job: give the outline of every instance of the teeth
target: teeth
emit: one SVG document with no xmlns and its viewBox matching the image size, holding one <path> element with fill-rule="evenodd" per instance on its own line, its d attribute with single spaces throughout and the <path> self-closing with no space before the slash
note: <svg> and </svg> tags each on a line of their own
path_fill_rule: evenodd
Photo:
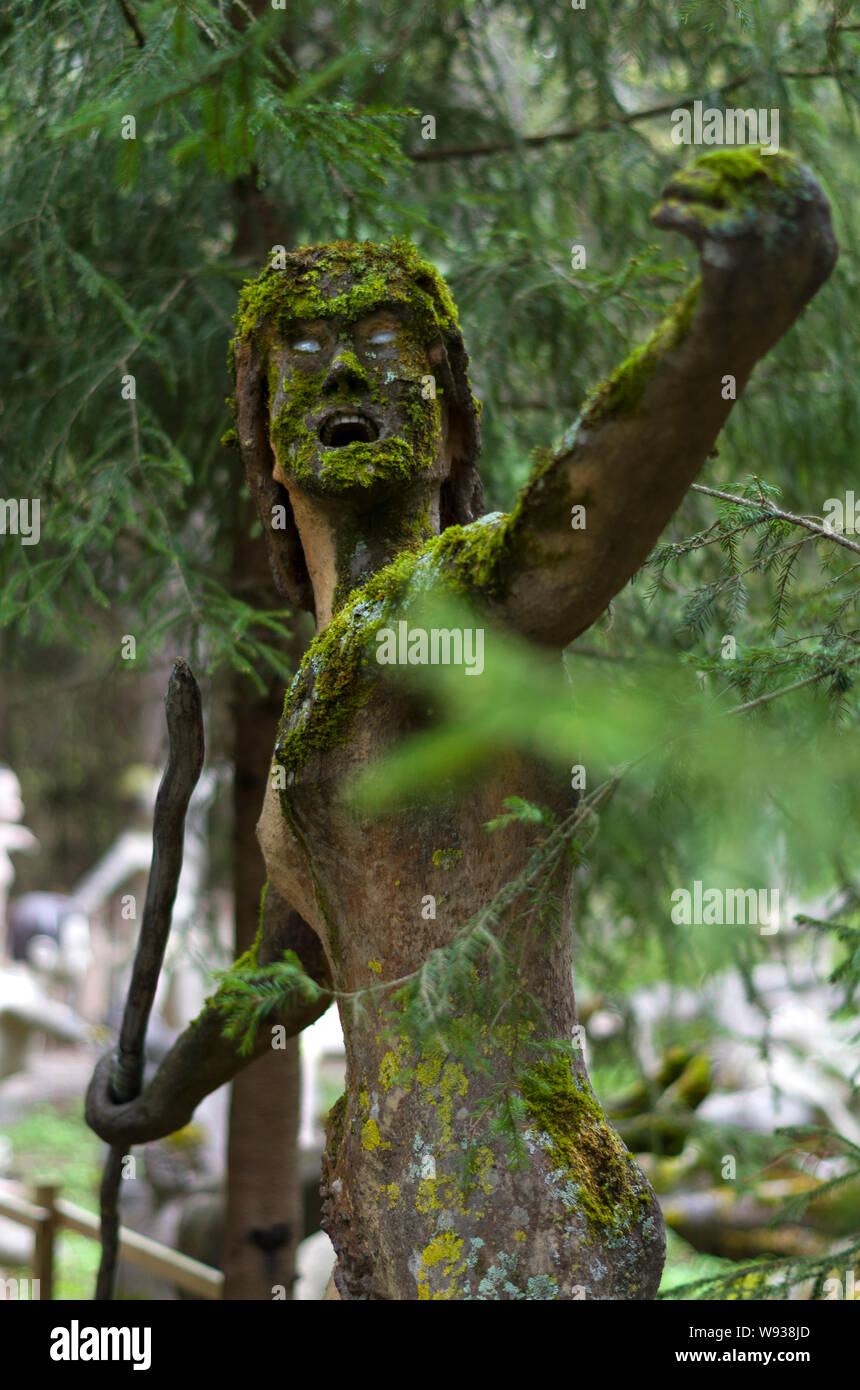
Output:
<svg viewBox="0 0 860 1390">
<path fill-rule="evenodd" d="M 353 440 L 361 440 L 368 442 L 378 438 L 378 428 L 368 416 L 354 411 L 343 410 L 333 412 L 322 424 L 319 437 L 325 445 L 332 445 L 337 435 L 353 430 Z M 342 443 L 351 442 L 348 438 L 341 441 Z"/>
</svg>

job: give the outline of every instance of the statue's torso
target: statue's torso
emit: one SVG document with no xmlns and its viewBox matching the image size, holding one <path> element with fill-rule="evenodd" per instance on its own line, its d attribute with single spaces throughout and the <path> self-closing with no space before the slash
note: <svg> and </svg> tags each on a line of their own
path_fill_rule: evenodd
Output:
<svg viewBox="0 0 860 1390">
<path fill-rule="evenodd" d="M 355 714 L 351 743 L 322 752 L 297 771 L 294 783 L 282 792 L 269 788 L 258 831 L 266 860 L 268 875 L 280 894 L 315 928 L 329 951 L 337 987 L 353 989 L 372 981 L 381 964 L 386 978 L 398 976 L 420 963 L 436 945 L 444 944 L 523 867 L 536 837 L 535 826 L 512 826 L 488 833 L 486 823 L 504 812 L 504 797 L 515 795 L 543 805 L 572 805 L 560 779 L 535 765 L 509 755 L 477 783 L 434 802 L 417 787 L 409 804 L 378 818 L 354 811 L 344 795 L 348 781 L 373 757 L 392 747 L 409 722 L 404 698 L 380 685 L 365 707 Z"/>
<path fill-rule="evenodd" d="M 379 986 L 412 973 L 524 870 L 542 827 L 517 823 L 487 833 L 485 823 L 503 812 L 503 799 L 514 794 L 563 816 L 574 804 L 561 776 L 510 754 L 437 802 L 421 786 L 411 787 L 409 805 L 378 819 L 352 809 L 345 794 L 349 781 L 428 720 L 428 699 L 385 679 L 366 640 L 380 610 L 360 604 L 340 618 L 340 634 L 303 667 L 288 696 L 275 764 L 287 773 L 284 789 L 269 788 L 258 830 L 270 880 L 322 938 L 338 992 L 372 989 L 360 1020 L 341 1002 L 347 1053 L 347 1092 L 329 1122 L 323 1176 L 324 1224 L 338 1251 L 337 1286 L 345 1299 L 651 1297 L 662 1265 L 663 1228 L 652 1192 L 591 1095 L 583 1060 L 559 1062 L 555 1075 L 565 1095 L 543 1124 L 533 1115 L 519 1122 L 530 1154 L 528 1170 L 510 1169 L 505 1136 L 496 1136 L 479 1109 L 493 1087 L 517 1086 L 521 1073 L 546 1053 L 541 1039 L 571 1040 L 575 1017 L 569 934 L 525 933 L 515 952 L 517 976 L 500 1035 L 469 1001 L 461 1007 L 466 1028 L 479 1035 L 488 1070 L 476 1069 L 457 1049 L 417 1043 L 403 1030 Z M 574 1159 L 560 1167 L 545 1130 L 559 1120 L 572 1127 Z M 478 1174 L 468 1191 L 461 1182 L 461 1158 L 467 1134 L 477 1146 Z M 516 999 L 534 995 L 540 1006 L 537 1023 L 520 1023 Z M 362 639 L 370 660 L 355 659 Z"/>
<path fill-rule="evenodd" d="M 341 636 L 325 642 L 319 656 L 305 665 L 288 693 L 275 761 L 258 830 L 269 876 L 280 894 L 316 929 L 330 952 L 336 987 L 354 989 L 370 981 L 380 966 L 388 979 L 414 968 L 486 904 L 524 866 L 540 828 L 515 825 L 488 833 L 485 824 L 503 813 L 505 797 L 518 796 L 562 815 L 573 808 L 574 797 L 559 774 L 507 751 L 461 786 L 445 785 L 442 796 L 431 800 L 431 788 L 414 785 L 406 802 L 382 817 L 363 814 L 349 805 L 349 784 L 411 734 L 430 726 L 432 696 L 389 678 L 392 667 L 377 664 L 374 634 L 381 623 L 409 622 L 418 602 L 402 595 L 389 604 L 351 599 L 338 618 Z M 450 668 L 466 697 L 473 682 L 493 680 L 489 670 L 473 676 Z"/>
</svg>

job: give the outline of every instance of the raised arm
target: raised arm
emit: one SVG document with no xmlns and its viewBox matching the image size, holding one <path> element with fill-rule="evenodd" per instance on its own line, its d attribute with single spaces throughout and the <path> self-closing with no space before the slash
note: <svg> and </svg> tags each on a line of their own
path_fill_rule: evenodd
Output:
<svg viewBox="0 0 860 1390">
<path fill-rule="evenodd" d="M 748 148 L 705 155 L 670 181 L 651 217 L 657 226 L 677 229 L 691 238 L 701 252 L 701 274 L 648 341 L 591 394 L 582 413 L 550 457 L 532 476 L 496 537 L 500 585 L 495 586 L 500 617 L 534 641 L 563 646 L 588 628 L 643 562 L 704 463 L 733 405 L 756 363 L 788 329 L 831 272 L 837 256 L 827 200 L 810 173 L 788 156 Z M 572 520 L 584 520 L 584 529 L 573 529 Z"/>
</svg>

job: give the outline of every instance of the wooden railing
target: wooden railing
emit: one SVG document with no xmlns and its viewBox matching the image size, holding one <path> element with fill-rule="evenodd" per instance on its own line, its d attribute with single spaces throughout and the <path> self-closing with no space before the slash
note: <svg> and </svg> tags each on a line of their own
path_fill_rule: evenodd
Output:
<svg viewBox="0 0 860 1390">
<path fill-rule="evenodd" d="M 43 1300 L 53 1299 L 55 1240 L 61 1230 L 70 1230 L 100 1242 L 100 1221 L 97 1215 L 60 1197 L 59 1184 L 41 1183 L 34 1186 L 32 1203 L 0 1185 L 0 1215 L 29 1228 L 34 1232 L 32 1267 L 33 1282 L 38 1281 L 38 1297 Z M 120 1258 L 152 1274 L 169 1280 L 185 1291 L 206 1299 L 222 1299 L 224 1280 L 223 1273 L 126 1227 L 120 1227 L 118 1253 Z"/>
</svg>

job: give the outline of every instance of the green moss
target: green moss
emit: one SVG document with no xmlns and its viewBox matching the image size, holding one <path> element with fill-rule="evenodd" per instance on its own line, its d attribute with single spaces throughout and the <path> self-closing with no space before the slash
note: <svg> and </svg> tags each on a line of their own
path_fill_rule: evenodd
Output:
<svg viewBox="0 0 860 1390">
<path fill-rule="evenodd" d="M 326 370 L 314 372 L 296 369 L 289 382 L 283 382 L 285 394 L 281 405 L 270 426 L 270 436 L 282 467 L 299 476 L 310 475 L 310 465 L 305 458 L 310 442 L 315 453 L 317 446 L 305 418 L 319 408 Z M 270 400 L 274 400 L 277 393 L 277 380 L 270 382 Z M 332 397 L 332 405 L 337 404 L 339 392 Z"/>
<path fill-rule="evenodd" d="M 735 236 L 747 231 L 768 211 L 779 212 L 786 200 L 787 187 L 796 193 L 802 180 L 795 159 L 785 154 L 764 155 L 757 146 L 707 153 L 672 178 L 655 210 L 675 206 L 681 211 L 694 208 L 695 219 L 706 228 L 711 227 L 722 236 Z M 632 414 L 638 409 L 646 387 L 663 358 L 685 339 L 699 296 L 702 282 L 698 279 L 689 286 L 651 336 L 587 397 L 581 416 L 561 440 L 551 459 L 572 449 L 580 425 L 591 426 L 606 417 Z"/>
<path fill-rule="evenodd" d="M 268 268 L 242 288 L 236 321 L 238 342 L 252 337 L 265 320 L 282 331 L 297 321 L 344 316 L 349 322 L 368 314 L 384 303 L 404 303 L 409 309 L 409 323 L 426 342 L 443 330 L 457 328 L 457 313 L 449 291 L 435 268 L 421 257 L 411 241 L 396 238 L 385 244 L 340 241 L 302 248 L 286 257 L 286 269 Z"/>
<path fill-rule="evenodd" d="M 696 221 L 708 232 L 727 238 L 743 235 L 762 223 L 763 213 L 773 225 L 767 229 L 766 245 L 778 234 L 785 213 L 791 208 L 798 194 L 803 195 L 804 182 L 801 168 L 793 157 L 784 153 L 764 154 L 759 147 L 748 146 L 739 149 L 715 151 L 701 156 L 671 179 L 654 211 L 664 207 L 675 207 L 682 213 L 693 207 Z"/>
<path fill-rule="evenodd" d="M 796 168 L 796 163 L 791 156 L 777 153 L 764 154 L 759 146 L 746 146 L 741 148 L 715 151 L 698 157 L 692 167 L 696 170 L 703 170 L 717 180 L 714 190 L 715 194 L 727 200 L 739 196 L 738 186 L 762 179 L 781 188 L 786 186 Z"/>
<path fill-rule="evenodd" d="M 440 400 L 422 397 L 421 379 L 431 369 L 423 347 L 407 332 L 400 343 L 397 385 L 375 379 L 376 368 L 369 371 L 352 352 L 340 352 L 338 361 L 348 365 L 351 371 L 342 375 L 340 386 L 333 390 L 326 370 L 312 371 L 297 366 L 281 381 L 272 353 L 269 366 L 269 398 L 277 407 L 269 428 L 279 465 L 291 478 L 306 485 L 312 483 L 314 492 L 342 493 L 345 487 L 364 489 L 384 483 L 407 483 L 435 466 L 441 430 Z M 323 401 L 331 407 L 352 405 L 357 381 L 374 396 L 397 403 L 405 417 L 402 433 L 367 442 L 357 442 L 321 453 L 316 431 L 317 414 Z"/>
<path fill-rule="evenodd" d="M 337 571 L 343 576 L 336 587 L 333 599 L 333 611 L 337 612 L 354 597 L 362 575 L 374 550 L 390 547 L 398 553 L 419 551 L 433 539 L 430 498 L 412 517 L 403 514 L 401 501 L 396 497 L 390 500 L 380 498 L 372 510 L 364 510 L 343 527 L 337 538 Z"/>
<path fill-rule="evenodd" d="M 266 903 L 269 886 L 268 878 L 264 883 L 261 891 L 258 912 L 258 939 L 262 940 L 262 935 Z"/>
<path fill-rule="evenodd" d="M 534 564 L 548 563 L 541 550 L 540 537 L 546 532 L 553 534 L 560 514 L 566 514 L 574 501 L 588 505 L 588 496 L 571 499 L 566 471 L 557 467 L 558 459 L 572 448 L 581 419 L 581 417 L 566 432 L 556 449 L 535 448 L 531 456 L 533 467 L 528 480 L 521 490 L 507 519 L 503 539 L 505 545 L 516 534 L 521 552 Z M 550 562 L 555 564 L 554 553 L 550 548 Z"/>
<path fill-rule="evenodd" d="M 585 1082 L 576 1083 L 564 1058 L 537 1063 L 519 1076 L 519 1088 L 539 1140 L 553 1167 L 554 1193 L 568 1209 L 583 1212 L 596 1239 L 602 1241 L 627 1231 L 647 1214 L 651 1198 L 632 1158 L 606 1119 L 596 1099 Z"/>
<path fill-rule="evenodd" d="M 505 542 L 503 518 L 487 518 L 485 524 L 475 523 L 467 529 L 452 526 L 419 549 L 405 549 L 387 566 L 370 577 L 333 616 L 328 625 L 313 639 L 288 692 L 275 758 L 287 773 L 287 781 L 314 754 L 346 742 L 356 713 L 368 702 L 380 673 L 373 640 L 378 629 L 391 623 L 396 607 L 407 598 L 433 590 L 462 596 L 478 589 L 493 590 L 496 584 L 487 577 L 499 563 Z"/>
<path fill-rule="evenodd" d="M 448 848 L 435 850 L 432 856 L 432 862 L 435 867 L 444 870 L 449 870 L 463 858 L 463 851 L 459 849 Z"/>
<path fill-rule="evenodd" d="M 665 356 L 679 345 L 686 336 L 700 293 L 701 281 L 697 278 L 673 306 L 668 315 L 647 340 L 630 355 L 608 378 L 588 395 L 581 418 L 582 425 L 591 426 L 604 417 L 632 414 L 640 404 L 647 385 Z"/>
<path fill-rule="evenodd" d="M 508 553 L 510 519 L 506 516 L 495 513 L 486 515 L 467 527 L 453 526 L 447 528 L 432 545 L 434 558 L 444 563 L 448 570 L 450 587 L 457 593 L 468 595 L 477 590 L 491 597 L 500 596 L 505 586 L 505 560 Z"/>
<path fill-rule="evenodd" d="M 242 287 L 236 319 L 237 333 L 230 350 L 231 367 L 235 362 L 235 343 L 256 338 L 267 364 L 270 402 L 278 401 L 270 432 L 281 464 L 298 481 L 310 481 L 319 446 L 308 426 L 308 415 L 319 406 L 324 372 L 304 371 L 298 364 L 280 393 L 274 346 L 298 321 L 344 316 L 348 324 L 387 303 L 405 307 L 405 331 L 399 346 L 397 389 L 408 424 L 407 438 L 388 438 L 335 450 L 314 481 L 315 490 L 342 492 L 344 485 L 362 488 L 385 481 L 406 482 L 434 464 L 441 422 L 440 399 L 423 397 L 422 380 L 430 371 L 425 347 L 441 337 L 460 338 L 455 305 L 441 276 L 407 239 L 396 239 L 384 244 L 341 241 L 303 248 L 287 256 L 283 270 L 271 265 Z M 340 352 L 340 359 L 351 369 L 341 388 L 326 397 L 334 405 L 353 394 L 356 378 L 380 405 L 393 384 L 390 373 L 378 381 L 380 371 L 361 362 L 354 352 Z M 224 435 L 225 445 L 237 443 L 233 429 Z"/>
<path fill-rule="evenodd" d="M 710 1093 L 712 1082 L 710 1059 L 704 1054 L 698 1054 L 692 1058 L 676 1084 L 678 1099 L 691 1109 L 697 1108 Z"/>
<path fill-rule="evenodd" d="M 258 916 L 258 926 L 255 938 L 252 946 L 238 957 L 230 967 L 231 971 L 256 968 L 258 964 L 259 951 L 262 939 L 263 929 L 262 915 L 263 911 L 265 890 L 264 888 Z"/>
<path fill-rule="evenodd" d="M 312 754 L 346 741 L 356 712 L 369 700 L 379 671 L 372 648 L 373 635 L 385 621 L 385 608 L 404 593 L 419 558 L 414 552 L 407 552 L 369 579 L 311 642 L 286 698 L 285 719 L 275 750 L 276 761 L 290 773 L 304 764 Z"/>
<path fill-rule="evenodd" d="M 370 378 L 368 369 L 354 351 L 342 350 L 337 353 L 337 361 L 340 369 L 347 374 L 364 385 L 370 386 Z"/>
<path fill-rule="evenodd" d="M 318 475 L 318 482 L 322 488 L 329 486 L 340 493 L 344 485 L 357 484 L 364 489 L 382 480 L 408 482 L 420 471 L 421 452 L 405 439 L 390 438 L 385 440 L 368 443 L 356 441 L 335 450 L 324 463 Z M 424 467 L 429 468 L 433 461 L 424 457 Z"/>
</svg>

